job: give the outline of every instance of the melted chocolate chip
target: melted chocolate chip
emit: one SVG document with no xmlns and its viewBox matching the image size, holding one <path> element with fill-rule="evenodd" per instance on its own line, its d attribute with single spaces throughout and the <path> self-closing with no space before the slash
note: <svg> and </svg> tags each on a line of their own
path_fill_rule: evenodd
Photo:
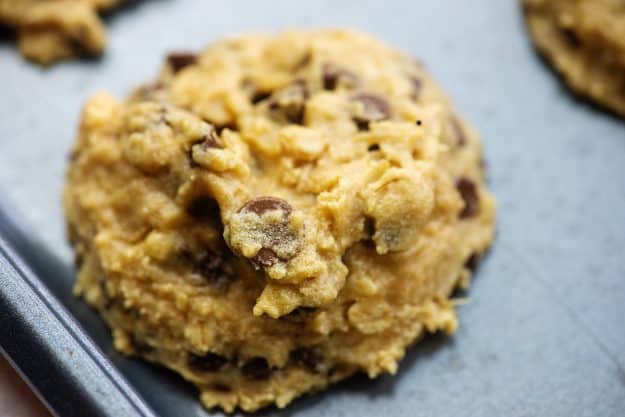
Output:
<svg viewBox="0 0 625 417">
<path fill-rule="evenodd" d="M 172 52 L 167 57 L 167 61 L 170 66 L 175 73 L 188 66 L 193 65 L 197 62 L 197 55 L 193 53 L 187 52 Z"/>
<path fill-rule="evenodd" d="M 474 217 L 478 213 L 479 207 L 479 196 L 478 192 L 477 187 L 474 182 L 467 178 L 463 177 L 456 180 L 456 188 L 460 194 L 463 200 L 465 205 L 459 216 L 460 219 L 464 219 Z"/>
<path fill-rule="evenodd" d="M 415 76 L 411 76 L 410 79 L 411 84 L 412 88 L 412 91 L 410 95 L 411 99 L 415 101 L 418 101 L 421 95 L 423 88 L 423 83 L 421 79 Z"/>
<path fill-rule="evenodd" d="M 323 64 L 322 69 L 322 74 L 323 88 L 327 90 L 334 90 L 341 84 L 351 88 L 357 86 L 359 83 L 358 77 L 351 71 L 328 62 Z"/>
<path fill-rule="evenodd" d="M 304 119 L 306 102 L 310 95 L 309 90 L 306 84 L 303 80 L 295 80 L 292 84 L 273 94 L 268 105 L 269 110 L 275 115 L 281 115 L 288 122 L 298 124 L 302 124 Z"/>
<path fill-rule="evenodd" d="M 369 153 L 370 152 L 378 151 L 380 148 L 379 144 L 375 143 L 373 144 L 369 145 L 367 149 L 368 149 Z"/>
<path fill-rule="evenodd" d="M 262 267 L 270 267 L 277 263 L 280 259 L 276 253 L 272 249 L 268 248 L 262 247 L 258 252 L 251 260 L 252 263 L 256 270 Z"/>
<path fill-rule="evenodd" d="M 360 93 L 355 95 L 350 99 L 353 101 L 360 102 L 363 107 L 362 112 L 352 117 L 360 130 L 368 130 L 370 122 L 376 122 L 390 118 L 391 112 L 388 102 L 383 97 L 368 93 Z"/>
<path fill-rule="evenodd" d="M 295 362 L 304 366 L 312 372 L 317 373 L 321 372 L 321 367 L 323 360 L 322 356 L 316 352 L 312 349 L 308 348 L 300 348 L 291 352 L 291 359 Z"/>
<path fill-rule="evenodd" d="M 289 203 L 282 199 L 276 197 L 268 196 L 262 196 L 253 199 L 247 202 L 239 211 L 245 211 L 252 212 L 260 216 L 269 211 L 276 210 L 281 210 L 287 216 L 291 213 L 293 209 Z"/>
<path fill-rule="evenodd" d="M 241 372 L 246 378 L 254 380 L 262 380 L 267 379 L 270 377 L 272 370 L 265 358 L 260 357 L 256 357 L 247 361 L 241 368 Z"/>
<path fill-rule="evenodd" d="M 209 352 L 202 356 L 191 353 L 189 353 L 187 360 L 188 366 L 194 370 L 200 372 L 217 372 L 225 368 L 229 362 L 228 358 L 214 353 Z"/>
<path fill-rule="evenodd" d="M 481 258 L 480 254 L 476 252 L 473 252 L 466 261 L 464 265 L 465 267 L 466 268 L 472 272 L 476 270 L 478 265 Z"/>
<path fill-rule="evenodd" d="M 191 201 L 191 202 L 187 207 L 187 213 L 192 217 L 198 220 L 220 220 L 220 209 L 218 203 L 212 198 L 208 196 L 200 196 Z"/>
</svg>

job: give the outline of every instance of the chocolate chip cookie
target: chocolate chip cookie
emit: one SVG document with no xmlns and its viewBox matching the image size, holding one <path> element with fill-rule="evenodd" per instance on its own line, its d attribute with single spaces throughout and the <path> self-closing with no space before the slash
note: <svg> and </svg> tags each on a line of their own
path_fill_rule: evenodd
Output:
<svg viewBox="0 0 625 417">
<path fill-rule="evenodd" d="M 110 9 L 118 5 L 121 0 L 0 0 L 0 24 L 16 29 L 19 49 L 23 56 L 42 65 L 49 65 L 59 60 L 77 56 L 90 56 L 99 55 L 105 47 L 105 30 L 97 12 Z"/>
<path fill-rule="evenodd" d="M 472 129 L 456 114 L 448 100 L 419 62 L 363 34 L 341 30 L 287 32 L 274 36 L 255 35 L 217 42 L 198 54 L 180 52 L 169 55 L 157 79 L 138 88 L 123 102 L 105 93 L 96 94 L 85 106 L 76 144 L 72 151 L 63 202 L 79 269 L 75 292 L 100 311 L 112 329 L 117 349 L 166 365 L 197 385 L 205 406 L 252 411 L 273 403 L 282 408 L 298 395 L 320 389 L 362 370 L 373 378 L 385 372 L 395 373 L 406 348 L 427 332 L 455 332 L 457 320 L 451 293 L 458 286 L 466 287 L 477 262 L 492 242 L 496 203 L 485 186 L 480 141 Z"/>
<path fill-rule="evenodd" d="M 564 78 L 571 89 L 619 115 L 625 117 L 625 0 L 523 0 L 527 24 L 535 45 L 539 50 Z"/>
</svg>

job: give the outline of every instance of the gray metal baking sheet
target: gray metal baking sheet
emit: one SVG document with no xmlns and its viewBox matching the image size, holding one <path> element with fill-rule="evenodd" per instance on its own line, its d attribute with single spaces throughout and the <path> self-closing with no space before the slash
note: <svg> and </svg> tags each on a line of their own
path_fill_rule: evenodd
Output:
<svg viewBox="0 0 625 417">
<path fill-rule="evenodd" d="M 140 2 L 108 18 L 109 48 L 102 60 L 63 63 L 45 71 L 22 61 L 10 43 L 0 41 L 0 190 L 32 227 L 33 239 L 42 241 L 40 257 L 30 254 L 34 261 L 45 259 L 56 264 L 44 277 L 52 291 L 64 303 L 150 405 L 163 416 L 211 416 L 198 405 L 193 388 L 171 372 L 117 355 L 112 349 L 106 328 L 92 311 L 71 297 L 72 274 L 69 250 L 64 237 L 60 195 L 68 149 L 74 140 L 80 108 L 86 98 L 101 88 L 123 97 L 132 87 L 153 77 L 168 49 L 198 49 L 220 37 L 252 31 L 273 31 L 287 27 L 347 26 L 369 32 L 423 60 L 446 91 L 483 137 L 492 187 L 499 201 L 498 238 L 470 290 L 470 303 L 460 308 L 460 329 L 453 338 L 434 336 L 411 348 L 396 377 L 386 376 L 371 382 L 360 376 L 320 393 L 296 401 L 285 410 L 268 409 L 259 415 L 301 416 L 623 416 L 625 411 L 625 122 L 574 99 L 532 49 L 526 37 L 519 6 L 514 0 L 362 1 L 258 1 L 157 0 Z"/>
</svg>

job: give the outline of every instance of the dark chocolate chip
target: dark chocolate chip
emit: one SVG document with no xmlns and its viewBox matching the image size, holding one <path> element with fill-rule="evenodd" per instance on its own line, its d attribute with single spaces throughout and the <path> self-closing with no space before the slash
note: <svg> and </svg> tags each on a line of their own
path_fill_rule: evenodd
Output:
<svg viewBox="0 0 625 417">
<path fill-rule="evenodd" d="M 317 373 L 321 372 L 321 367 L 323 360 L 322 356 L 312 349 L 303 347 L 295 350 L 291 352 L 291 359 L 295 362 L 304 366 L 312 372 Z"/>
<path fill-rule="evenodd" d="M 383 98 L 377 95 L 368 93 L 360 93 L 351 97 L 351 101 L 356 101 L 362 103 L 363 108 L 361 113 L 353 116 L 353 119 L 360 130 L 368 130 L 370 122 L 376 122 L 390 118 L 391 112 L 388 102 Z"/>
<path fill-rule="evenodd" d="M 306 83 L 302 80 L 297 80 L 284 88 L 274 93 L 269 101 L 268 108 L 275 115 L 281 115 L 288 122 L 298 124 L 302 124 L 304 118 L 306 101 L 309 97 L 310 93 Z"/>
<path fill-rule="evenodd" d="M 454 134 L 456 141 L 458 147 L 462 147 L 466 145 L 466 136 L 464 130 L 461 125 L 459 121 L 456 117 L 452 117 L 450 121 Z"/>
<path fill-rule="evenodd" d="M 479 196 L 477 187 L 473 181 L 465 177 L 461 177 L 456 182 L 456 188 L 460 194 L 463 200 L 465 205 L 459 216 L 460 219 L 464 219 L 474 217 L 478 213 L 479 207 Z"/>
<path fill-rule="evenodd" d="M 417 120 L 416 122 L 417 126 L 421 126 L 422 125 L 422 121 L 421 120 Z"/>
<path fill-rule="evenodd" d="M 262 197 L 257 197 L 247 202 L 239 211 L 247 211 L 252 212 L 260 216 L 269 211 L 276 210 L 281 210 L 287 216 L 291 213 L 293 209 L 289 203 L 282 199 L 276 197 L 268 196 L 260 196 Z"/>
<path fill-rule="evenodd" d="M 225 368 L 229 362 L 228 358 L 214 353 L 209 352 L 204 355 L 200 356 L 192 353 L 189 353 L 187 360 L 188 366 L 194 370 L 200 372 L 217 372 Z"/>
<path fill-rule="evenodd" d="M 412 100 L 417 101 L 418 101 L 421 95 L 423 88 L 423 83 L 421 79 L 416 76 L 411 76 L 410 79 L 412 90 L 410 96 Z"/>
<path fill-rule="evenodd" d="M 268 248 L 262 247 L 258 252 L 251 260 L 252 263 L 256 270 L 262 267 L 270 267 L 277 263 L 280 259 L 276 253 L 272 249 Z"/>
<path fill-rule="evenodd" d="M 198 220 L 220 220 L 220 209 L 218 204 L 215 199 L 208 196 L 200 196 L 191 201 L 191 202 L 187 207 L 187 213 L 192 217 Z"/>
<path fill-rule="evenodd" d="M 378 151 L 380 148 L 379 144 L 375 143 L 373 144 L 369 145 L 367 149 L 368 149 L 369 153 L 370 152 Z"/>
<path fill-rule="evenodd" d="M 197 62 L 197 55 L 193 53 L 187 52 L 172 52 L 167 57 L 167 61 L 170 66 L 175 73 L 188 66 L 193 65 Z"/>
<path fill-rule="evenodd" d="M 262 380 L 267 379 L 270 377 L 272 370 L 267 361 L 267 360 L 261 357 L 257 357 L 249 360 L 241 367 L 241 371 L 244 376 L 249 379 L 256 380 Z"/>
<path fill-rule="evenodd" d="M 464 265 L 465 267 L 466 268 L 472 272 L 476 270 L 478 265 L 481 258 L 481 254 L 474 252 L 469 257 L 466 261 Z"/>
<path fill-rule="evenodd" d="M 327 90 L 335 90 L 340 83 L 350 88 L 358 85 L 359 83 L 358 77 L 351 71 L 344 68 L 340 67 L 332 63 L 328 62 L 323 64 L 322 69 L 322 74 L 323 88 Z"/>
</svg>

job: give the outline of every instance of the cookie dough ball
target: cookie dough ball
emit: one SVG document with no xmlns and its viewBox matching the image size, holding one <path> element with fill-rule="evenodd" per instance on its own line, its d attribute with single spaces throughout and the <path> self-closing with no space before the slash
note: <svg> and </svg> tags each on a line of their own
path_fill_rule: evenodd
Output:
<svg viewBox="0 0 625 417">
<path fill-rule="evenodd" d="M 523 0 L 527 24 L 535 45 L 539 50 L 564 78 L 566 82 L 573 91 L 592 100 L 619 115 L 625 118 L 625 3 L 621 0 Z"/>
<path fill-rule="evenodd" d="M 101 53 L 106 44 L 104 27 L 97 13 L 118 6 L 119 0 L 0 0 L 0 23 L 16 29 L 19 49 L 23 56 L 42 65 L 50 65 L 56 61 L 77 56 L 95 56 Z"/>
<path fill-rule="evenodd" d="M 448 100 L 418 62 L 367 36 L 351 31 L 329 30 L 249 36 L 215 43 L 200 54 L 178 53 L 169 56 L 159 77 L 121 101 L 101 92 L 86 104 L 77 142 L 72 152 L 64 198 L 68 224 L 79 267 L 76 292 L 99 310 L 112 329 L 117 349 L 169 366 L 197 385 L 205 406 L 252 411 L 275 402 L 281 408 L 298 395 L 322 388 L 361 370 L 371 377 L 395 372 L 406 348 L 426 332 L 453 332 L 458 326 L 451 293 L 459 285 L 466 286 L 478 259 L 492 241 L 495 212 L 494 201 L 485 186 L 478 137 L 454 112 Z"/>
</svg>

